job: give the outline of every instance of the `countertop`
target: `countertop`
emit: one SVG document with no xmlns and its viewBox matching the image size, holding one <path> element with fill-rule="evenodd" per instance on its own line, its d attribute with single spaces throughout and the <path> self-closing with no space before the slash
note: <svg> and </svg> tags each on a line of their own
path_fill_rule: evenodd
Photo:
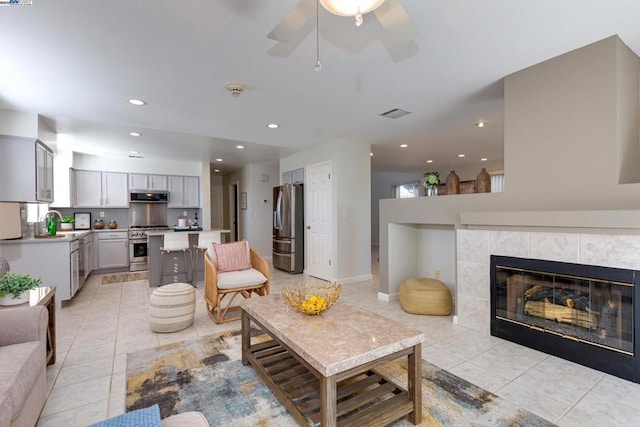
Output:
<svg viewBox="0 0 640 427">
<path fill-rule="evenodd" d="M 198 234 L 202 232 L 206 232 L 210 231 L 213 232 L 226 233 L 230 233 L 230 230 L 223 229 L 203 230 L 199 229 L 195 230 L 190 230 L 180 229 L 179 232 L 190 234 Z M 161 236 L 168 232 L 170 232 L 173 230 L 158 230 L 156 231 L 147 231 L 147 236 L 150 237 L 157 236 Z"/>
<path fill-rule="evenodd" d="M 37 238 L 32 236 L 9 240 L 0 240 L 0 245 L 7 244 L 21 244 L 42 243 L 65 242 L 69 242 L 81 237 L 88 235 L 91 233 L 114 232 L 118 231 L 123 232 L 128 232 L 128 229 L 124 228 L 110 229 L 107 228 L 103 229 L 98 229 L 67 231 L 58 231 L 55 237 L 47 237 Z"/>
</svg>

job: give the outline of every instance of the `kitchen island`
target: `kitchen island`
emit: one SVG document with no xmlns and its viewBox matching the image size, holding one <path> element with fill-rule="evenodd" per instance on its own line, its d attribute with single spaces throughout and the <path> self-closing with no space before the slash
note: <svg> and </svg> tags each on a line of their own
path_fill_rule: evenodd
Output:
<svg viewBox="0 0 640 427">
<path fill-rule="evenodd" d="M 162 257 L 160 249 L 163 244 L 163 234 L 170 232 L 188 233 L 189 243 L 194 256 L 193 261 L 197 261 L 194 272 L 194 283 L 203 279 L 203 260 L 200 259 L 203 253 L 196 253 L 194 248 L 198 241 L 198 236 L 203 231 L 191 230 L 179 230 L 177 231 L 147 231 L 148 243 L 149 286 L 157 287 L 170 282 L 170 275 L 174 275 L 174 271 L 180 272 L 176 274 L 179 282 L 189 282 L 189 277 L 183 272 L 190 271 L 191 265 L 184 266 L 184 257 L 180 254 L 175 253 L 170 256 L 165 256 L 165 260 L 163 265 Z M 220 241 L 224 243 L 223 233 L 230 233 L 230 230 L 220 229 L 211 230 L 211 231 L 220 233 Z M 165 275 L 165 283 L 162 283 L 162 275 L 164 271 Z"/>
</svg>

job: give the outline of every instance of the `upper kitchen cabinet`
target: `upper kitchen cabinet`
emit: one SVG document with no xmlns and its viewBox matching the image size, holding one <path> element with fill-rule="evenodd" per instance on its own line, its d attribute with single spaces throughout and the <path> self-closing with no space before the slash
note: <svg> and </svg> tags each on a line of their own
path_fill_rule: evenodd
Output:
<svg viewBox="0 0 640 427">
<path fill-rule="evenodd" d="M 128 207 L 128 174 L 124 173 L 80 170 L 72 170 L 72 180 L 71 178 L 73 192 L 72 199 L 72 203 L 74 207 L 97 207 L 124 208 Z"/>
<path fill-rule="evenodd" d="M 0 182 L 12 184 L 0 186 L 0 201 L 27 202 L 53 202 L 53 151 L 39 140 L 21 137 L 0 135 Z"/>
<path fill-rule="evenodd" d="M 140 190 L 168 190 L 168 177 L 165 175 L 141 174 L 129 174 L 129 189 L 131 190 L 135 189 Z"/>
<path fill-rule="evenodd" d="M 199 207 L 199 177 L 181 176 L 169 176 L 169 208 L 195 208 Z"/>
</svg>

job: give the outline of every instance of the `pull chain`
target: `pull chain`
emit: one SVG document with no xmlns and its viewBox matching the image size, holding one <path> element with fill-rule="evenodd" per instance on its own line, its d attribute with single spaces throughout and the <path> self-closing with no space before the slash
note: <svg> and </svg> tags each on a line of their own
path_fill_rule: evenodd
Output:
<svg viewBox="0 0 640 427">
<path fill-rule="evenodd" d="M 316 49 L 317 53 L 316 58 L 315 71 L 320 71 L 322 66 L 320 62 L 319 41 L 319 0 L 316 0 Z"/>
</svg>

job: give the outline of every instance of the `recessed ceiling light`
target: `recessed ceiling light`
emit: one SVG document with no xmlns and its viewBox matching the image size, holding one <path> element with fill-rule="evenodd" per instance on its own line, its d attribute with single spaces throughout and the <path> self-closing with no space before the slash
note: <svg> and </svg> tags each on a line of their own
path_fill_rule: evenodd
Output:
<svg viewBox="0 0 640 427">
<path fill-rule="evenodd" d="M 216 173 L 219 173 L 221 171 L 218 169 L 214 169 L 215 174 Z"/>
<path fill-rule="evenodd" d="M 408 144 L 402 144 L 401 143 L 400 148 L 407 148 L 408 146 Z"/>
<path fill-rule="evenodd" d="M 483 162 L 487 161 L 489 159 L 485 158 L 481 158 L 480 160 Z"/>
<path fill-rule="evenodd" d="M 458 158 L 464 158 L 465 156 L 465 154 L 458 154 Z"/>
<path fill-rule="evenodd" d="M 236 145 L 236 148 L 239 149 L 243 149 L 246 148 L 242 145 Z"/>
<path fill-rule="evenodd" d="M 140 154 L 140 152 L 138 151 L 133 150 L 128 153 L 132 154 L 136 155 L 134 154 Z"/>
<path fill-rule="evenodd" d="M 482 128 L 484 127 L 486 123 L 484 121 L 480 121 L 476 123 L 476 125 L 478 128 Z"/>
<path fill-rule="evenodd" d="M 276 129 L 280 127 L 280 125 L 276 123 L 271 123 L 266 126 L 271 129 Z"/>
<path fill-rule="evenodd" d="M 427 162 L 428 164 L 433 163 L 433 160 L 427 160 Z"/>
<path fill-rule="evenodd" d="M 217 162 L 221 162 L 224 160 L 221 158 L 217 158 L 216 160 Z"/>
<path fill-rule="evenodd" d="M 142 106 L 147 104 L 147 102 L 143 100 L 139 99 L 133 99 L 133 98 L 128 100 L 129 103 L 136 106 Z"/>
<path fill-rule="evenodd" d="M 131 136 L 138 137 L 142 135 L 140 132 L 130 132 L 129 135 Z"/>
<path fill-rule="evenodd" d="M 370 153 L 370 157 L 372 157 L 374 155 L 371 151 Z"/>
</svg>

